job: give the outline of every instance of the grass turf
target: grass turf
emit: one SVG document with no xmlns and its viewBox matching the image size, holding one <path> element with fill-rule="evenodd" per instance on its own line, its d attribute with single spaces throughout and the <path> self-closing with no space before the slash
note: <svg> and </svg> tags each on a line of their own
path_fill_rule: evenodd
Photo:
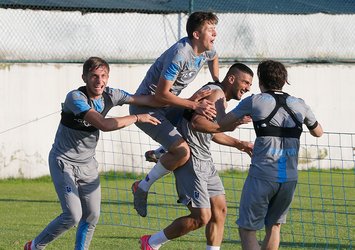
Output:
<svg viewBox="0 0 355 250">
<path fill-rule="evenodd" d="M 299 182 L 288 218 L 288 222 L 282 228 L 281 249 L 292 249 L 296 248 L 311 249 L 352 249 L 355 238 L 355 185 L 355 177 L 354 170 L 313 170 L 300 172 Z M 148 217 L 144 218 L 137 216 L 133 208 L 130 186 L 133 181 L 142 177 L 120 173 L 111 172 L 102 174 L 102 212 L 90 249 L 139 249 L 138 240 L 141 235 L 150 234 L 162 229 L 177 217 L 188 214 L 187 208 L 176 203 L 176 195 L 173 176 L 168 176 L 154 184 L 149 195 Z M 45 177 L 34 180 L 12 179 L 0 181 L 0 219 L 1 223 L 0 232 L 0 249 L 21 249 L 25 242 L 33 238 L 53 219 L 61 213 L 60 206 L 50 177 Z M 226 189 L 228 204 L 228 215 L 225 227 L 223 249 L 241 249 L 239 239 L 237 227 L 235 223 L 241 189 L 247 173 L 229 171 L 220 173 Z M 204 229 L 200 229 L 165 245 L 160 249 L 205 249 Z M 71 229 L 45 249 L 74 249 L 75 229 Z M 259 239 L 263 239 L 263 231 L 259 231 L 258 235 Z"/>
</svg>

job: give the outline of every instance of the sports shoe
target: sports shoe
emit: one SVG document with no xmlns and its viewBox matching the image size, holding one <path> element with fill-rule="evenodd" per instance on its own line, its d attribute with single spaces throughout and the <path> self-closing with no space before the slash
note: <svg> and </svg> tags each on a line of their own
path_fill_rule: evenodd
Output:
<svg viewBox="0 0 355 250">
<path fill-rule="evenodd" d="M 148 192 L 143 191 L 142 189 L 138 187 L 140 181 L 135 181 L 132 185 L 131 187 L 132 193 L 134 197 L 134 208 L 140 216 L 145 217 L 146 217 L 147 213 L 147 200 Z"/>
<path fill-rule="evenodd" d="M 140 241 L 141 249 L 142 250 L 156 250 L 152 248 L 149 244 L 149 238 L 152 236 L 150 235 L 145 235 L 141 237 L 139 243 Z"/>
<path fill-rule="evenodd" d="M 150 150 L 146 152 L 145 153 L 145 157 L 146 161 L 151 162 L 157 163 L 158 159 L 159 159 L 155 153 L 155 151 L 154 150 Z"/>
<path fill-rule="evenodd" d="M 24 250 L 31 250 L 31 247 L 32 241 L 27 242 L 24 246 Z"/>
</svg>

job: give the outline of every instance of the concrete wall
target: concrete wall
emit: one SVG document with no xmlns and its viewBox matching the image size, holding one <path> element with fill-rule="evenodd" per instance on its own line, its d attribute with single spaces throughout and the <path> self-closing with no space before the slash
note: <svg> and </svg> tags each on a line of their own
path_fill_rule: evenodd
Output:
<svg viewBox="0 0 355 250">
<path fill-rule="evenodd" d="M 14 64 L 12 65 L 1 65 L 0 72 L 0 104 L 2 108 L 0 115 L 0 178 L 15 177 L 21 177 L 32 178 L 48 174 L 47 157 L 52 144 L 60 116 L 60 108 L 67 92 L 78 87 L 82 84 L 81 76 L 82 66 L 78 64 Z M 355 64 L 341 65 L 311 64 L 313 65 L 288 65 L 290 85 L 283 88 L 286 92 L 303 98 L 312 108 L 325 131 L 341 133 L 354 133 L 355 115 L 354 117 Z M 98 148 L 100 152 L 105 151 L 105 144 L 115 141 L 112 137 L 118 137 L 117 141 L 121 140 L 119 147 L 112 146 L 123 160 L 118 163 L 108 159 L 115 156 L 105 154 L 98 156 L 99 161 L 112 161 L 114 165 L 122 164 L 128 167 L 127 171 L 138 171 L 133 169 L 134 165 L 141 164 L 144 172 L 149 166 L 142 160 L 142 153 L 150 147 L 157 145 L 142 133 L 138 132 L 135 126 L 117 132 L 104 134 Z M 150 65 L 111 65 L 110 86 L 123 89 L 133 94 L 144 75 Z M 190 95 L 203 84 L 210 80 L 209 71 L 204 67 L 195 81 L 183 92 L 182 96 L 186 97 Z M 122 116 L 128 114 L 128 106 L 114 108 L 110 114 Z M 259 93 L 257 76 L 255 77 L 252 92 Z M 224 76 L 229 66 L 221 66 L 220 75 Z M 354 143 L 351 138 L 349 148 L 355 147 Z M 231 102 L 229 109 L 235 106 L 237 102 Z M 257 65 L 250 65 L 255 73 Z M 129 140 L 123 143 L 125 137 Z"/>
</svg>

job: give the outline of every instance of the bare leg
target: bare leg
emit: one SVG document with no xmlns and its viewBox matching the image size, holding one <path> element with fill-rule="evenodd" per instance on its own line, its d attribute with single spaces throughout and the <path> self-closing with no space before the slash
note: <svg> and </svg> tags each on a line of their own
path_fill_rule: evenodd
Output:
<svg viewBox="0 0 355 250">
<path fill-rule="evenodd" d="M 159 249 L 162 245 L 171 240 L 182 236 L 207 224 L 211 217 L 211 209 L 205 209 L 193 208 L 189 205 L 188 207 L 191 213 L 190 215 L 181 217 L 176 219 L 168 226 L 164 229 L 150 236 L 148 243 L 150 247 L 155 249 Z"/>
<path fill-rule="evenodd" d="M 239 228 L 239 234 L 241 239 L 242 247 L 243 250 L 260 250 L 260 246 L 257 240 L 256 235 L 256 231 L 254 230 L 249 230 L 241 228 Z"/>
<path fill-rule="evenodd" d="M 206 208 L 201 209 L 197 208 L 193 208 L 189 205 L 189 209 L 191 213 L 190 215 L 181 217 L 175 220 L 168 226 L 164 229 L 164 232 L 166 236 L 169 240 L 177 238 L 182 236 L 192 231 L 202 227 L 206 225 L 209 221 L 211 217 L 211 210 Z"/>
<path fill-rule="evenodd" d="M 224 226 L 227 213 L 227 207 L 225 197 L 224 195 L 219 195 L 214 197 L 210 198 L 211 204 L 212 215 L 210 220 L 206 227 L 206 228 L 205 232 L 207 241 L 207 245 L 212 246 L 221 246 L 222 240 L 223 240 Z"/>
<path fill-rule="evenodd" d="M 188 160 L 190 156 L 190 149 L 186 142 L 181 138 L 176 141 L 160 159 L 150 171 L 147 175 L 143 180 L 134 182 L 131 188 L 134 198 L 134 207 L 139 215 L 143 217 L 147 216 L 147 202 L 148 192 L 151 186 L 156 181 L 177 168 L 184 165 Z"/>
<path fill-rule="evenodd" d="M 188 160 L 190 156 L 190 151 L 189 147 L 185 141 L 181 138 L 169 148 L 169 151 L 162 155 L 162 156 L 152 169 L 150 170 L 145 179 L 144 179 L 139 183 L 138 187 L 142 189 L 144 192 L 148 192 L 152 184 L 157 180 L 179 167 L 185 164 Z"/>
<path fill-rule="evenodd" d="M 188 160 L 190 156 L 190 149 L 187 143 L 181 138 L 172 145 L 165 154 L 162 155 L 160 159 L 161 164 L 168 170 L 172 171 L 179 167 L 184 165 Z"/>
<path fill-rule="evenodd" d="M 276 250 L 279 248 L 280 240 L 280 234 L 281 224 L 276 224 L 270 227 L 266 227 L 265 232 L 266 230 L 266 234 L 262 245 L 262 249 L 265 250 Z"/>
</svg>

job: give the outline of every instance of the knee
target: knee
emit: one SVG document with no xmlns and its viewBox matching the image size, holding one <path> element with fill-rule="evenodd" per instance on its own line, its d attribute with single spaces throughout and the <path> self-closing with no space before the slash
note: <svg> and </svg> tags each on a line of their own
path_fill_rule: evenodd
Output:
<svg viewBox="0 0 355 250">
<path fill-rule="evenodd" d="M 211 219 L 212 217 L 211 211 L 209 210 L 205 210 L 207 211 L 204 211 L 200 213 L 199 214 L 196 219 L 196 223 L 198 227 L 199 228 L 207 225 Z"/>
<path fill-rule="evenodd" d="M 93 225 L 96 225 L 98 223 L 100 215 L 100 211 L 96 211 L 91 213 L 90 214 L 86 219 L 87 222 Z"/>
<path fill-rule="evenodd" d="M 179 148 L 178 147 L 179 153 L 179 157 L 180 157 L 182 161 L 187 162 L 189 160 L 190 154 L 190 148 L 186 142 L 184 140 L 183 144 L 182 142 Z"/>
<path fill-rule="evenodd" d="M 212 203 L 212 220 L 219 221 L 223 221 L 226 219 L 227 215 L 227 204 L 225 200 L 225 196 L 219 195 L 221 196 L 217 196 L 211 199 Z"/>
<path fill-rule="evenodd" d="M 68 226 L 68 228 L 78 225 L 81 219 L 82 215 L 81 209 L 80 211 L 78 211 L 70 213 L 63 213 L 61 216 L 63 223 L 64 224 Z"/>
<path fill-rule="evenodd" d="M 222 208 L 218 211 L 217 216 L 221 219 L 225 220 L 227 216 L 227 207 L 226 205 L 222 207 L 220 207 Z"/>
<path fill-rule="evenodd" d="M 227 215 L 227 205 L 225 205 L 222 209 L 222 213 L 225 218 Z"/>
<path fill-rule="evenodd" d="M 168 150 L 170 153 L 174 154 L 177 158 L 181 160 L 181 162 L 187 162 L 190 156 L 190 148 L 187 143 L 187 142 L 182 139 L 181 139 L 174 145 L 170 148 Z"/>
<path fill-rule="evenodd" d="M 221 208 L 217 210 L 213 210 L 212 217 L 211 216 L 211 221 L 215 223 L 219 223 L 224 224 L 227 216 L 227 207 L 221 207 Z"/>
<path fill-rule="evenodd" d="M 92 212 L 87 216 L 83 215 L 80 210 L 80 212 L 77 212 L 69 214 L 65 214 L 64 213 L 63 218 L 65 222 L 68 226 L 69 227 L 77 226 L 81 220 L 83 220 L 92 225 L 96 225 L 97 224 L 99 220 L 100 212 Z"/>
</svg>

